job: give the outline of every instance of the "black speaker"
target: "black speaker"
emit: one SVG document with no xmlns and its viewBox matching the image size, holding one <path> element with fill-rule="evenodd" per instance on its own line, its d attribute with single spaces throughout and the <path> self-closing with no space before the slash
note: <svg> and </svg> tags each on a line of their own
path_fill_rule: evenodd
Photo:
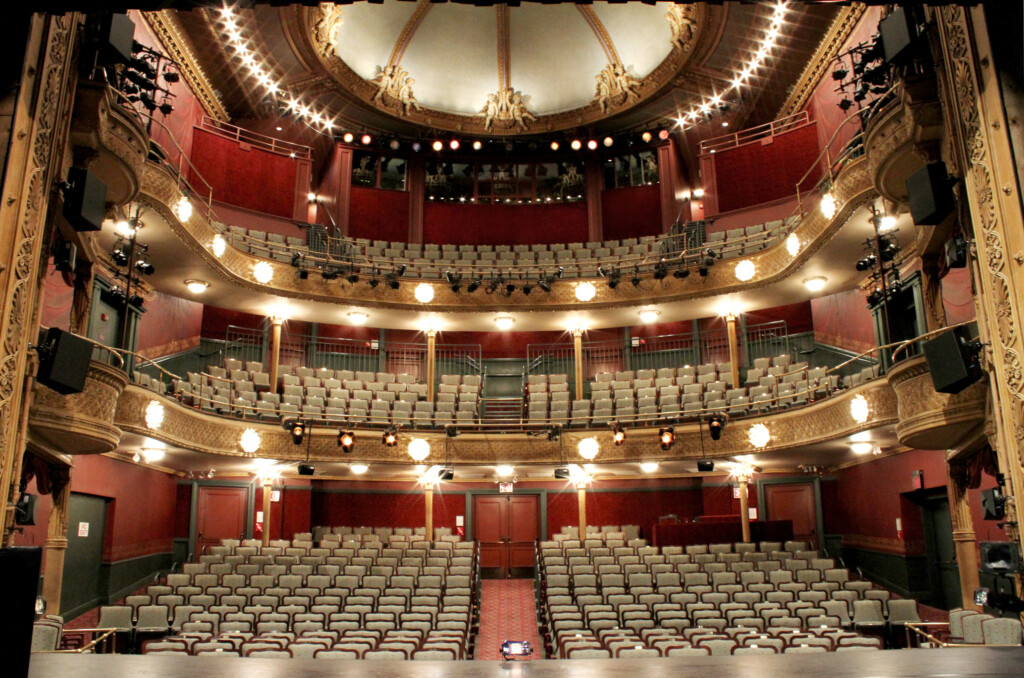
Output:
<svg viewBox="0 0 1024 678">
<path fill-rule="evenodd" d="M 967 250 L 965 241 L 961 236 L 957 235 L 947 240 L 944 245 L 945 264 L 948 269 L 963 268 L 967 266 Z"/>
<path fill-rule="evenodd" d="M 57 328 L 49 328 L 46 333 L 39 347 L 40 360 L 37 380 L 46 386 L 64 395 L 83 392 L 93 346 L 86 340 Z"/>
<path fill-rule="evenodd" d="M 979 542 L 981 559 L 980 568 L 982 572 L 993 574 L 1013 574 L 1021 571 L 1019 549 L 1017 543 L 1006 541 L 992 541 L 988 542 Z"/>
<path fill-rule="evenodd" d="M 437 475 L 438 480 L 450 481 L 453 480 L 455 473 L 453 468 L 448 467 L 440 469 Z"/>
<path fill-rule="evenodd" d="M 697 468 L 699 472 L 709 472 L 714 471 L 715 464 L 713 460 L 697 460 Z"/>
<path fill-rule="evenodd" d="M 315 471 L 315 467 L 313 464 L 305 463 L 301 463 L 297 466 L 298 474 L 301 476 L 310 476 L 314 475 Z"/>
<path fill-rule="evenodd" d="M 15 512 L 14 514 L 15 524 L 23 526 L 34 526 L 36 523 L 37 496 L 27 493 L 22 494 L 15 506 Z"/>
<path fill-rule="evenodd" d="M 128 62 L 132 59 L 135 25 L 126 14 L 110 13 L 91 15 L 87 21 L 86 42 L 96 51 L 99 63 L 103 65 L 111 65 Z"/>
<path fill-rule="evenodd" d="M 65 194 L 62 212 L 64 217 L 77 232 L 101 230 L 106 212 L 106 203 L 107 187 L 97 176 L 84 168 L 72 167 L 68 173 L 68 183 L 70 187 Z"/>
<path fill-rule="evenodd" d="M 924 352 L 935 390 L 942 393 L 953 394 L 959 393 L 978 380 L 983 374 L 972 345 L 972 341 L 967 334 L 964 327 L 958 327 L 943 333 L 924 343 Z"/>
<path fill-rule="evenodd" d="M 909 58 L 913 54 L 912 46 L 917 36 L 917 27 L 911 14 L 904 8 L 897 8 L 878 24 L 878 28 L 883 49 L 885 61 L 890 64 L 898 64 Z"/>
<path fill-rule="evenodd" d="M 35 619 L 42 549 L 38 547 L 11 547 L 0 549 L 0 581 L 5 582 L 5 613 L 0 616 L 0 636 L 3 640 L 5 661 L 9 668 L 4 673 L 13 678 L 24 678 L 28 676 L 32 633 Z"/>
<path fill-rule="evenodd" d="M 981 492 L 983 515 L 983 520 L 1002 520 L 1005 516 L 1005 500 L 999 487 L 994 487 Z"/>
<path fill-rule="evenodd" d="M 944 162 L 936 162 L 925 166 L 906 179 L 905 183 L 908 194 L 908 201 L 913 220 L 916 225 L 938 225 L 951 213 L 955 206 L 951 183 Z"/>
<path fill-rule="evenodd" d="M 570 470 L 566 467 L 557 467 L 554 471 L 554 479 L 570 479 Z"/>
<path fill-rule="evenodd" d="M 57 271 L 66 272 L 73 272 L 76 264 L 76 246 L 68 240 L 59 239 L 54 248 L 54 266 Z"/>
</svg>

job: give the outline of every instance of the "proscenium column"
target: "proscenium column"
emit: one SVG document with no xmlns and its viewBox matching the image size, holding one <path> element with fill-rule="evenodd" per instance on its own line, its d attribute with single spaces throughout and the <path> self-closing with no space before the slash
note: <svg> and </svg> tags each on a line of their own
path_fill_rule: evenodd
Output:
<svg viewBox="0 0 1024 678">
<path fill-rule="evenodd" d="M 573 339 L 574 353 L 575 400 L 583 400 L 583 367 L 582 344 L 582 337 L 584 329 L 580 327 L 576 327 L 571 330 Z M 584 538 L 581 534 L 581 539 Z"/>
<path fill-rule="evenodd" d="M 52 503 L 48 523 L 48 534 L 45 543 L 45 566 L 43 578 L 43 597 L 47 604 L 46 613 L 59 616 L 62 591 L 62 579 L 67 543 L 68 513 L 70 493 L 70 467 L 62 466 L 53 466 L 50 471 L 52 488 Z"/>
<path fill-rule="evenodd" d="M 586 538 L 586 528 L 587 524 L 586 513 L 586 490 L 584 485 L 577 486 L 579 522 L 579 538 L 582 540 Z"/>
<path fill-rule="evenodd" d="M 426 332 L 427 340 L 426 371 L 426 381 L 428 386 L 427 397 L 427 401 L 435 401 L 435 395 L 436 341 L 437 329 L 428 329 Z"/>
<path fill-rule="evenodd" d="M 731 388 L 739 388 L 740 383 L 739 378 L 739 346 L 736 328 L 738 315 L 733 312 L 728 312 L 725 317 L 727 324 L 732 383 Z"/>
<path fill-rule="evenodd" d="M 750 542 L 749 503 L 748 493 L 749 479 L 741 475 L 739 479 L 741 523 L 742 535 L 742 540 L 745 544 Z"/>
<path fill-rule="evenodd" d="M 282 326 L 284 318 L 278 315 L 272 315 L 270 318 L 272 324 L 271 333 L 271 341 L 268 370 L 271 389 L 273 391 L 277 389 L 277 385 L 279 366 Z"/>
<path fill-rule="evenodd" d="M 433 488 L 428 485 L 425 489 L 425 531 L 428 540 L 433 540 Z"/>
<path fill-rule="evenodd" d="M 263 486 L 263 519 L 262 546 L 269 546 L 270 538 L 270 524 L 271 510 L 272 486 L 268 480 Z"/>
<path fill-rule="evenodd" d="M 947 487 L 950 505 L 950 514 L 953 532 L 952 532 L 961 588 L 962 606 L 966 609 L 972 609 L 982 612 L 982 608 L 974 602 L 974 591 L 980 587 L 980 580 L 977 553 L 977 542 L 970 510 L 967 488 L 962 486 L 956 479 L 949 464 L 947 464 Z"/>
</svg>

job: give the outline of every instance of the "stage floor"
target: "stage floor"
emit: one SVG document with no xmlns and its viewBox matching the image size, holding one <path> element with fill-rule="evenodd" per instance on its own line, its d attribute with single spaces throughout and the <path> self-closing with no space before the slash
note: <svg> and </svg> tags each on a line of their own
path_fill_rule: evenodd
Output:
<svg viewBox="0 0 1024 678">
<path fill-rule="evenodd" d="M 507 663 L 479 661 L 451 662 L 267 659 L 204 657 L 82 655 L 55 654 L 32 656 L 30 678 L 54 678 L 60 676 L 79 678 L 168 678 L 172 677 L 219 678 L 316 678 L 343 674 L 348 678 L 630 678 L 646 673 L 653 676 L 737 678 L 778 678 L 879 677 L 1024 676 L 1024 648 L 957 648 L 952 649 L 875 651 L 767 656 L 594 660 L 542 660 Z"/>
</svg>

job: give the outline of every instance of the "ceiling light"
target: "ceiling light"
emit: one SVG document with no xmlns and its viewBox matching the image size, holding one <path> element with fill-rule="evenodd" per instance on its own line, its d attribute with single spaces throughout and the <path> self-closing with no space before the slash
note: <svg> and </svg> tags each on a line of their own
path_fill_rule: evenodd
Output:
<svg viewBox="0 0 1024 678">
<path fill-rule="evenodd" d="M 355 442 L 355 436 L 353 432 L 340 430 L 338 434 L 337 443 L 341 447 L 344 454 L 348 454 L 352 452 Z"/>
<path fill-rule="evenodd" d="M 571 148 L 574 150 L 580 150 L 582 146 L 582 142 L 578 139 L 574 139 L 571 143 Z"/>
<path fill-rule="evenodd" d="M 350 133 L 345 133 L 343 136 L 343 141 L 346 143 L 352 143 L 354 139 L 354 135 L 353 134 L 349 132 Z"/>
<path fill-rule="evenodd" d="M 870 431 L 865 431 L 857 433 L 851 436 L 851 441 L 856 442 L 862 442 L 871 441 L 871 435 Z"/>
<path fill-rule="evenodd" d="M 268 262 L 260 261 L 255 264 L 253 268 L 253 274 L 256 281 L 262 284 L 266 284 L 270 283 L 273 277 L 273 267 Z"/>
<path fill-rule="evenodd" d="M 663 451 L 668 451 L 674 444 L 675 441 L 674 428 L 670 426 L 659 429 L 659 440 L 660 446 Z"/>
<path fill-rule="evenodd" d="M 220 258 L 224 253 L 226 249 L 226 241 L 220 234 L 216 234 L 213 239 L 210 246 L 212 251 L 216 257 Z"/>
<path fill-rule="evenodd" d="M 559 148 L 559 143 L 556 141 L 552 141 L 550 144 L 550 149 L 553 151 L 557 151 Z"/>
<path fill-rule="evenodd" d="M 165 452 L 163 449 L 145 448 L 141 450 L 141 457 L 148 463 L 153 463 L 162 460 L 165 456 Z"/>
<path fill-rule="evenodd" d="M 414 289 L 414 295 L 417 301 L 421 303 L 428 303 L 432 301 L 434 297 L 434 290 L 433 286 L 427 283 L 421 283 Z"/>
<path fill-rule="evenodd" d="M 152 430 L 159 429 L 164 420 L 165 414 L 164 406 L 156 400 L 151 400 L 147 406 L 145 412 L 145 419 L 147 427 Z"/>
<path fill-rule="evenodd" d="M 828 219 L 832 219 L 836 214 L 838 205 L 835 198 L 831 192 L 827 192 L 820 198 L 819 206 L 823 215 Z"/>
<path fill-rule="evenodd" d="M 254 428 L 246 428 L 241 434 L 239 440 L 239 444 L 242 450 L 248 454 L 253 454 L 258 451 L 261 445 L 261 436 Z"/>
<path fill-rule="evenodd" d="M 595 298 L 596 292 L 596 288 L 591 282 L 581 282 L 576 285 L 575 290 L 575 295 L 578 300 L 582 302 L 588 302 Z"/>
<path fill-rule="evenodd" d="M 348 312 L 347 316 L 352 324 L 359 325 L 363 325 L 368 319 L 368 314 L 364 312 L 358 311 Z"/>
<path fill-rule="evenodd" d="M 609 136 L 610 137 L 606 137 L 603 141 L 604 146 L 608 147 L 612 146 L 614 142 L 613 138 Z"/>
<path fill-rule="evenodd" d="M 853 453 L 861 455 L 870 453 L 874 449 L 874 445 L 869 442 L 855 442 L 850 445 L 851 450 Z"/>
<path fill-rule="evenodd" d="M 420 438 L 416 438 L 410 441 L 408 449 L 408 453 L 413 460 L 417 462 L 422 462 L 430 455 L 430 444 L 424 439 Z"/>
<path fill-rule="evenodd" d="M 746 259 L 737 263 L 735 270 L 735 276 L 739 281 L 744 282 L 751 280 L 754 276 L 756 272 L 756 268 L 754 262 L 748 259 Z"/>
<path fill-rule="evenodd" d="M 594 459 L 599 452 L 599 444 L 596 438 L 592 437 L 588 437 L 579 441 L 578 446 L 578 451 L 581 457 L 589 461 Z"/>
<path fill-rule="evenodd" d="M 510 316 L 499 316 L 494 319 L 494 321 L 499 330 L 506 331 L 510 329 L 514 326 L 515 322 L 514 318 Z"/>
<path fill-rule="evenodd" d="M 758 423 L 751 427 L 748 434 L 748 438 L 751 445 L 758 449 L 762 449 L 767 446 L 770 441 L 770 432 L 766 425 Z"/>
<path fill-rule="evenodd" d="M 495 471 L 498 476 L 505 478 L 513 476 L 514 472 L 514 467 L 510 465 L 500 465 L 496 467 Z"/>
<path fill-rule="evenodd" d="M 819 292 L 824 289 L 827 279 L 821 276 L 815 276 L 804 279 L 803 283 L 808 290 L 812 292 Z"/>
<path fill-rule="evenodd" d="M 482 147 L 482 142 L 478 140 L 473 142 L 473 149 L 476 150 L 480 150 Z"/>
<path fill-rule="evenodd" d="M 624 429 L 619 423 L 611 423 L 612 433 L 612 439 L 615 446 L 620 446 L 625 442 L 626 434 Z"/>
<path fill-rule="evenodd" d="M 364 145 L 368 145 L 372 142 L 372 137 L 368 134 L 364 134 L 361 138 L 361 143 Z"/>
<path fill-rule="evenodd" d="M 651 141 L 652 137 L 652 136 L 651 132 L 647 131 L 646 131 L 641 134 L 641 137 L 642 141 L 646 143 Z"/>
<path fill-rule="evenodd" d="M 458 150 L 460 146 L 460 142 L 454 139 L 449 142 L 449 148 L 454 151 L 454 150 Z"/>
<path fill-rule="evenodd" d="M 357 475 L 361 475 L 367 472 L 368 466 L 364 464 L 355 463 L 357 464 L 351 464 L 349 468 L 353 474 Z"/>
<path fill-rule="evenodd" d="M 791 233 L 786 240 L 786 248 L 790 256 L 796 256 L 800 249 L 801 243 L 795 233 Z"/>
<path fill-rule="evenodd" d="M 656 322 L 660 315 L 660 310 L 656 309 L 645 309 L 638 312 L 638 315 L 641 321 L 648 324 Z"/>
<path fill-rule="evenodd" d="M 443 143 L 439 140 L 437 140 L 433 142 L 432 147 L 434 151 L 439 151 L 443 150 Z"/>
<path fill-rule="evenodd" d="M 589 150 L 596 150 L 598 146 L 598 142 L 597 141 L 592 139 L 588 141 L 587 146 Z"/>
<path fill-rule="evenodd" d="M 865 423 L 869 417 L 869 407 L 866 398 L 862 395 L 856 395 L 850 402 L 850 410 L 852 418 L 858 423 Z"/>
<path fill-rule="evenodd" d="M 645 462 L 640 464 L 641 470 L 645 473 L 652 473 L 656 472 L 659 468 L 658 462 Z"/>
<path fill-rule="evenodd" d="M 663 129 L 659 131 L 659 139 L 665 141 L 663 140 L 668 140 L 670 135 L 669 131 L 667 129 Z"/>
<path fill-rule="evenodd" d="M 182 196 L 173 207 L 178 220 L 182 223 L 187 223 L 193 213 L 193 206 L 190 200 L 186 196 Z"/>
<path fill-rule="evenodd" d="M 896 217 L 889 215 L 880 218 L 878 223 L 877 232 L 880 234 L 884 234 L 895 230 L 897 226 L 897 222 Z"/>
<path fill-rule="evenodd" d="M 209 283 L 201 280 L 190 279 L 185 281 L 185 284 L 188 290 L 194 294 L 199 294 L 205 291 L 209 287 Z"/>
</svg>

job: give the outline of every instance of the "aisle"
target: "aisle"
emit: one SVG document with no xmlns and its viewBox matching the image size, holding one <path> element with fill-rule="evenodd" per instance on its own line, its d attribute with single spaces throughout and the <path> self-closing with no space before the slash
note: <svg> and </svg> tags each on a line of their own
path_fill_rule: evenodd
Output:
<svg viewBox="0 0 1024 678">
<path fill-rule="evenodd" d="M 534 660 L 543 659 L 543 648 L 539 639 L 533 584 L 533 579 L 497 579 L 482 581 L 482 587 L 479 630 L 475 645 L 475 660 L 500 660 L 500 643 L 505 640 L 528 640 L 534 649 Z"/>
</svg>

